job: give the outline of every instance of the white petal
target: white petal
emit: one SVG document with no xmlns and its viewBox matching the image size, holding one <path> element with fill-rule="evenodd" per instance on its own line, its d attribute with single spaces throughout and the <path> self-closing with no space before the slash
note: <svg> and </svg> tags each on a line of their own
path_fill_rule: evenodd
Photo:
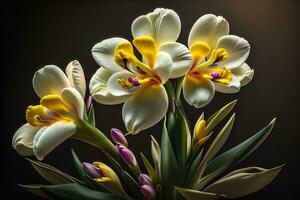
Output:
<svg viewBox="0 0 300 200">
<path fill-rule="evenodd" d="M 140 16 L 133 21 L 131 28 L 132 34 L 134 38 L 141 36 L 149 36 L 153 38 L 154 38 L 153 31 L 152 23 L 150 19 L 145 15 L 141 15 L 143 16 Z"/>
<path fill-rule="evenodd" d="M 241 84 L 241 86 L 244 86 L 248 84 L 252 79 L 254 75 L 254 70 L 250 68 L 248 64 L 244 63 L 242 65 L 232 70 L 233 74 L 238 77 L 239 80 Z"/>
<path fill-rule="evenodd" d="M 181 24 L 180 19 L 176 12 L 170 9 L 158 8 L 151 13 L 147 14 L 147 17 L 151 20 L 153 29 L 153 32 L 154 38 L 159 46 L 165 42 L 172 42 L 176 41 L 180 33 L 181 29 Z"/>
<path fill-rule="evenodd" d="M 62 122 L 57 122 L 48 127 L 41 128 L 38 132 L 35 139 L 34 140 L 34 153 L 37 158 L 37 159 L 41 160 L 49 153 L 65 140 L 75 134 L 77 130 L 77 129 L 75 125 L 76 124 L 63 122 L 61 121 Z"/>
<path fill-rule="evenodd" d="M 67 77 L 61 69 L 54 65 L 47 65 L 39 70 L 34 74 L 33 81 L 33 87 L 37 95 L 41 98 L 46 95 L 53 94 L 59 95 L 62 89 L 67 87 L 71 87 L 71 85 Z"/>
<path fill-rule="evenodd" d="M 211 47 L 212 48 L 214 48 L 218 40 L 221 36 L 228 35 L 229 33 L 229 25 L 227 21 L 227 20 L 220 16 L 216 16 L 212 14 L 207 14 L 202 16 L 195 22 L 189 34 L 188 42 L 188 46 L 191 47 L 194 42 L 199 42 L 199 41 L 208 43 Z"/>
<path fill-rule="evenodd" d="M 80 119 L 84 119 L 83 118 L 85 114 L 85 106 L 83 98 L 79 92 L 74 88 L 66 88 L 61 91 L 61 96 L 65 102 L 66 101 L 69 105 L 72 105 L 72 108 L 75 109 L 74 111 Z"/>
<path fill-rule="evenodd" d="M 186 101 L 191 105 L 192 105 L 197 108 L 203 107 L 209 103 L 213 98 L 215 93 L 215 88 L 213 83 L 209 80 L 204 79 L 200 79 L 189 76 L 188 76 L 184 78 L 183 87 L 183 94 Z"/>
<path fill-rule="evenodd" d="M 72 86 L 73 87 L 77 89 L 79 91 L 83 98 L 85 97 L 86 89 L 86 82 L 84 73 L 82 67 L 78 61 L 76 60 L 74 60 L 67 65 L 66 69 L 66 73 L 69 80 Z"/>
<path fill-rule="evenodd" d="M 112 72 L 116 72 L 122 70 L 123 68 L 114 61 L 114 54 L 115 48 L 119 43 L 124 42 L 128 42 L 128 40 L 121 38 L 116 37 L 112 38 L 106 39 L 96 44 L 92 49 L 92 53 L 93 57 L 99 66 L 104 67 L 110 71 Z"/>
<path fill-rule="evenodd" d="M 218 63 L 218 65 L 225 66 L 231 69 L 238 67 L 243 64 L 246 60 L 250 52 L 250 45 L 246 39 L 233 35 L 228 35 L 220 38 L 217 44 L 217 48 L 224 48 L 228 51 L 229 57 L 224 61 Z"/>
<path fill-rule="evenodd" d="M 110 93 L 108 91 L 107 83 L 109 78 L 110 78 L 113 73 L 110 72 L 104 68 L 101 67 L 101 68 L 97 70 L 95 74 L 92 77 L 89 86 L 91 95 L 93 96 L 94 100 L 100 103 L 108 105 L 111 105 L 123 103 L 128 97 L 129 96 L 114 96 Z"/>
<path fill-rule="evenodd" d="M 159 52 L 158 57 L 157 55 L 155 66 L 153 68 L 154 72 L 158 75 L 162 82 L 162 84 L 163 84 L 168 81 L 169 78 L 171 74 L 172 66 L 172 59 L 170 55 L 168 53 L 164 52 Z"/>
<path fill-rule="evenodd" d="M 160 48 L 159 51 L 164 51 L 170 54 L 170 55 L 172 59 L 172 66 L 171 77 L 169 78 L 177 78 L 183 76 L 190 68 L 192 64 L 192 57 L 187 47 L 179 43 L 175 42 L 164 43 Z"/>
<path fill-rule="evenodd" d="M 157 123 L 163 118 L 167 111 L 168 107 L 168 97 L 166 92 L 163 86 L 155 84 L 157 85 L 147 85 L 142 87 L 138 93 L 130 97 L 124 104 L 122 111 L 123 120 L 125 124 L 128 131 L 134 131 L 134 134 L 151 127 Z"/>
<path fill-rule="evenodd" d="M 131 88 L 125 88 L 121 86 L 118 82 L 118 79 L 122 79 L 126 80 L 130 77 L 134 78 L 135 76 L 135 74 L 125 70 L 118 72 L 113 74 L 108 80 L 107 84 L 108 90 L 108 92 L 115 96 L 126 96 L 134 94 L 140 87 L 141 86 L 135 86 Z"/>
<path fill-rule="evenodd" d="M 219 92 L 226 93 L 235 93 L 239 92 L 241 85 L 239 80 L 238 77 L 234 76 L 233 77 L 229 85 L 224 84 L 216 82 L 214 82 L 215 86 L 215 90 Z"/>
<path fill-rule="evenodd" d="M 33 155 L 33 139 L 39 128 L 31 126 L 31 125 L 27 123 L 25 124 L 17 130 L 13 137 L 12 141 L 12 145 L 13 147 L 20 155 L 25 156 L 29 156 Z"/>
</svg>

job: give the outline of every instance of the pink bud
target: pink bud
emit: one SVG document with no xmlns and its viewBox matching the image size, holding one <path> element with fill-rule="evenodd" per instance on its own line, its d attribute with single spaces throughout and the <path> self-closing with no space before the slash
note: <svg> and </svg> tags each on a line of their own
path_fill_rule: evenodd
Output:
<svg viewBox="0 0 300 200">
<path fill-rule="evenodd" d="M 100 168 L 99 168 L 92 164 L 85 162 L 83 162 L 83 167 L 84 169 L 88 174 L 90 176 L 93 178 L 101 178 L 102 176 L 100 172 Z"/>
<path fill-rule="evenodd" d="M 120 132 L 120 130 L 116 128 L 112 128 L 110 131 L 111 137 L 116 144 L 121 144 L 125 146 L 128 146 L 128 144 L 126 139 L 122 132 L 121 130 Z"/>
<path fill-rule="evenodd" d="M 145 185 L 141 186 L 141 191 L 144 196 L 147 200 L 154 200 L 156 196 L 155 192 L 152 186 L 148 185 Z"/>
<path fill-rule="evenodd" d="M 152 187 L 152 181 L 151 177 L 150 177 L 146 174 L 140 174 L 139 178 L 138 178 L 140 185 L 151 185 Z"/>
<path fill-rule="evenodd" d="M 92 104 L 92 97 L 93 96 L 89 95 L 87 100 L 86 103 L 86 108 L 89 109 Z"/>
<path fill-rule="evenodd" d="M 135 157 L 131 150 L 124 146 L 120 145 L 117 144 L 116 147 L 118 151 L 120 156 L 124 161 L 127 165 L 136 167 L 137 166 L 137 162 Z"/>
</svg>

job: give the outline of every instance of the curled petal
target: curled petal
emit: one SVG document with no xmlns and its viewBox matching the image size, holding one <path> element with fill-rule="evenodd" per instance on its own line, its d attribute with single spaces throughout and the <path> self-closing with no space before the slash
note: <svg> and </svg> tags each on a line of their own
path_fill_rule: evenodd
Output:
<svg viewBox="0 0 300 200">
<path fill-rule="evenodd" d="M 128 71 L 124 70 L 113 74 L 108 80 L 107 84 L 108 90 L 108 92 L 115 96 L 126 96 L 131 95 L 137 92 L 137 90 L 141 87 L 139 86 L 127 87 L 122 85 L 120 82 L 120 80 L 127 82 L 125 81 L 127 81 L 129 77 L 134 78 L 135 76 L 136 75 Z"/>
<path fill-rule="evenodd" d="M 80 119 L 84 119 L 83 118 L 85 114 L 85 104 L 83 98 L 79 92 L 74 88 L 66 88 L 61 91 L 61 96 L 65 102 L 66 102 L 70 105 L 72 105 L 72 109 L 74 109 L 74 111 Z"/>
<path fill-rule="evenodd" d="M 106 39 L 95 45 L 92 49 L 92 53 L 93 57 L 99 66 L 103 67 L 112 72 L 116 72 L 122 70 L 123 68 L 115 62 L 114 57 L 115 49 L 118 44 L 122 42 L 128 42 L 128 40 L 121 38 L 116 37 L 114 38 Z"/>
<path fill-rule="evenodd" d="M 153 37 L 159 46 L 165 42 L 172 42 L 176 41 L 180 33 L 181 27 L 180 19 L 176 12 L 170 9 L 157 8 L 152 12 L 146 15 L 141 16 L 134 20 L 132 24 L 131 30 L 132 30 L 133 37 L 144 36 L 148 36 Z"/>
<path fill-rule="evenodd" d="M 157 123 L 163 118 L 167 111 L 168 107 L 168 97 L 163 85 L 154 84 L 152 85 L 146 85 L 140 88 L 139 92 L 129 98 L 125 103 L 123 107 L 122 112 L 123 120 L 125 124 L 128 131 L 136 133 L 151 127 Z"/>
<path fill-rule="evenodd" d="M 71 122 L 67 123 L 62 121 L 55 123 L 48 127 L 44 127 L 39 130 L 36 135 L 33 142 L 33 150 L 36 157 L 40 160 L 45 159 L 43 158 L 60 144 L 68 138 L 75 134 L 77 130 L 76 125 Z"/>
<path fill-rule="evenodd" d="M 158 56 L 157 57 L 155 65 L 153 69 L 154 71 L 159 77 L 162 83 L 163 84 L 168 81 L 169 78 L 171 74 L 172 66 L 172 59 L 168 53 L 164 52 L 159 52 Z"/>
<path fill-rule="evenodd" d="M 233 76 L 231 81 L 229 85 L 224 84 L 216 82 L 214 82 L 215 88 L 216 91 L 224 93 L 235 93 L 239 92 L 241 85 L 239 80 L 238 77 L 234 76 Z"/>
<path fill-rule="evenodd" d="M 188 42 L 188 46 L 191 47 L 193 43 L 201 41 L 207 43 L 212 47 L 210 48 L 214 48 L 218 40 L 221 36 L 228 35 L 229 33 L 229 25 L 227 21 L 227 20 L 220 16 L 216 16 L 212 14 L 207 14 L 202 16 L 195 22 L 189 34 Z"/>
<path fill-rule="evenodd" d="M 54 65 L 47 65 L 39 70 L 34 74 L 33 81 L 33 87 L 37 95 L 41 98 L 46 95 L 53 94 L 60 95 L 60 93 L 62 89 L 67 87 L 71 87 L 71 85 L 67 77 L 61 69 Z"/>
<path fill-rule="evenodd" d="M 104 68 L 102 66 L 101 68 L 97 70 L 95 74 L 92 77 L 89 86 L 90 92 L 93 97 L 97 102 L 108 105 L 111 105 L 123 103 L 128 97 L 129 96 L 114 96 L 110 93 L 109 93 L 107 85 L 108 79 L 112 76 L 110 75 L 114 74 Z"/>
<path fill-rule="evenodd" d="M 229 57 L 225 60 L 218 63 L 218 65 L 225 66 L 231 69 L 233 69 L 238 67 L 242 65 L 246 60 L 250 52 L 250 45 L 246 39 L 233 35 L 228 35 L 220 38 L 217 44 L 217 48 L 224 48 L 228 51 Z"/>
<path fill-rule="evenodd" d="M 215 88 L 213 83 L 209 80 L 196 78 L 189 75 L 185 77 L 183 85 L 183 94 L 186 101 L 191 105 L 192 105 L 197 108 L 203 107 L 209 103 L 212 100 L 215 93 Z"/>
<path fill-rule="evenodd" d="M 77 89 L 79 91 L 83 98 L 85 97 L 86 89 L 86 82 L 84 73 L 82 67 L 78 61 L 76 60 L 74 60 L 67 65 L 66 69 L 66 73 L 69 80 L 72 86 L 73 87 Z"/>
<path fill-rule="evenodd" d="M 187 47 L 179 43 L 175 42 L 169 42 L 164 44 L 160 47 L 159 51 L 163 51 L 168 53 L 171 56 L 172 60 L 172 68 L 170 78 L 177 78 L 183 76 L 190 68 L 192 64 L 192 57 Z"/>
<path fill-rule="evenodd" d="M 39 128 L 31 126 L 31 125 L 27 123 L 25 124 L 17 130 L 13 137 L 12 141 L 12 145 L 13 147 L 20 155 L 25 156 L 32 156 L 33 154 L 33 140 L 35 135 L 39 129 Z"/>
<path fill-rule="evenodd" d="M 251 82 L 252 79 L 254 75 L 254 70 L 250 68 L 248 64 L 244 63 L 241 66 L 236 68 L 232 70 L 232 72 L 239 80 L 241 84 L 241 86 L 245 86 L 246 85 L 250 82 Z"/>
</svg>

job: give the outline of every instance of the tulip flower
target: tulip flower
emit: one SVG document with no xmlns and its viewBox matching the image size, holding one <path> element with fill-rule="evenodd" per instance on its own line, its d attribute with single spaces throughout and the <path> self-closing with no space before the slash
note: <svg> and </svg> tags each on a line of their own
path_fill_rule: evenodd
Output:
<svg viewBox="0 0 300 200">
<path fill-rule="evenodd" d="M 175 42 L 180 32 L 180 20 L 177 14 L 173 10 L 165 9 L 157 9 L 153 12 L 139 17 L 132 22 L 133 46 L 128 40 L 116 37 L 104 40 L 93 47 L 92 54 L 95 60 L 101 67 L 93 76 L 89 84 L 90 92 L 97 102 L 109 105 L 123 103 L 122 116 L 128 132 L 135 134 L 154 125 L 162 119 L 166 113 L 168 108 L 168 97 L 166 91 L 163 86 L 170 78 L 176 78 L 184 75 L 189 69 L 192 62 L 192 58 L 187 48 L 182 44 Z M 133 45 L 143 57 L 142 61 L 138 59 L 134 52 Z"/>
<path fill-rule="evenodd" d="M 118 151 L 120 156 L 128 166 L 136 168 L 137 166 L 137 162 L 135 157 L 132 151 L 126 147 L 122 145 L 118 145 L 117 143 L 116 147 Z"/>
<path fill-rule="evenodd" d="M 235 93 L 239 91 L 241 86 L 248 84 L 252 79 L 254 72 L 245 62 L 250 52 L 250 45 L 246 39 L 233 35 L 229 35 L 229 23 L 222 17 L 211 14 L 207 14 L 199 18 L 193 26 L 190 32 L 188 42 L 189 48 L 193 58 L 193 62 L 192 66 L 186 75 L 183 84 L 183 94 L 186 101 L 191 105 L 197 108 L 207 105 L 212 99 L 216 91 L 224 93 Z"/>
<path fill-rule="evenodd" d="M 40 161 L 50 152 L 65 140 L 68 138 L 75 136 L 79 139 L 84 140 L 95 145 L 97 142 L 98 147 L 104 147 L 110 152 L 115 152 L 114 147 L 104 135 L 95 128 L 85 122 L 86 116 L 84 101 L 85 89 L 85 80 L 82 68 L 78 61 L 72 61 L 66 68 L 67 77 L 62 70 L 56 66 L 52 65 L 45 66 L 36 72 L 33 78 L 33 87 L 36 93 L 40 98 L 40 105 L 28 106 L 26 113 L 26 117 L 27 123 L 17 130 L 13 138 L 12 143 L 15 150 L 20 154 L 24 156 L 28 156 L 35 155 Z M 84 132 L 89 132 L 89 134 L 84 134 Z"/>
<path fill-rule="evenodd" d="M 110 132 L 111 136 L 111 137 L 116 144 L 122 145 L 127 147 L 128 145 L 128 143 L 125 137 L 122 132 L 123 131 L 118 130 L 120 129 L 112 128 Z"/>
</svg>

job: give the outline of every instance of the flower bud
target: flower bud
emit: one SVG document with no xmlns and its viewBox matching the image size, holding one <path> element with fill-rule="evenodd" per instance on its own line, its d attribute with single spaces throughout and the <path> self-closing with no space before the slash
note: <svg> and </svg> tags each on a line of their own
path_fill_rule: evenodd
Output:
<svg viewBox="0 0 300 200">
<path fill-rule="evenodd" d="M 91 107 L 92 103 L 92 95 L 89 95 L 87 100 L 86 103 L 86 109 L 89 109 Z"/>
<path fill-rule="evenodd" d="M 156 194 L 152 186 L 148 185 L 145 185 L 141 186 L 141 191 L 144 196 L 147 200 L 154 200 L 156 196 Z"/>
<path fill-rule="evenodd" d="M 127 165 L 135 167 L 137 166 L 137 162 L 135 157 L 131 150 L 124 146 L 120 145 L 117 144 L 116 147 L 118 151 L 120 156 L 124 161 Z"/>
<path fill-rule="evenodd" d="M 100 178 L 102 177 L 100 168 L 99 168 L 92 164 L 85 162 L 83 162 L 83 167 L 85 171 L 86 171 L 88 175 L 92 177 L 93 179 Z"/>
<path fill-rule="evenodd" d="M 152 187 L 152 181 L 151 177 L 150 177 L 146 174 L 140 174 L 139 178 L 138 178 L 140 185 L 143 185 L 141 186 L 146 185 L 151 185 Z"/>
<path fill-rule="evenodd" d="M 110 132 L 111 136 L 111 137 L 116 144 L 120 144 L 127 147 L 128 145 L 127 141 L 125 137 L 122 132 L 121 130 L 120 132 L 120 130 L 116 128 L 112 128 Z"/>
</svg>

